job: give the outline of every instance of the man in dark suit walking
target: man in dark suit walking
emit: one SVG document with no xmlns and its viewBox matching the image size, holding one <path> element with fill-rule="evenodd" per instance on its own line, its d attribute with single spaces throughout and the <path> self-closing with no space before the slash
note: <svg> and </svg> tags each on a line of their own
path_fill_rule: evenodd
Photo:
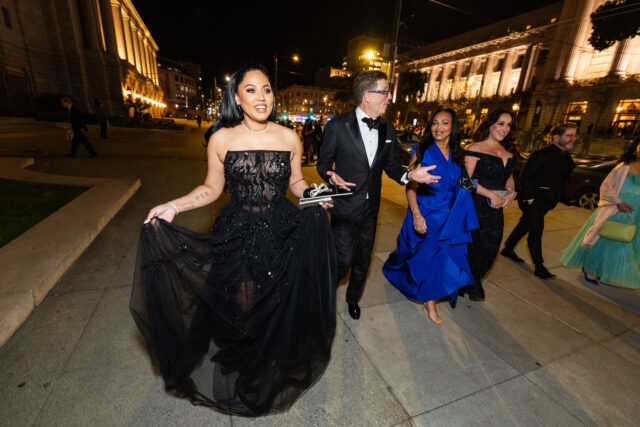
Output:
<svg viewBox="0 0 640 427">
<path fill-rule="evenodd" d="M 82 144 L 88 151 L 91 157 L 96 157 L 97 153 L 96 152 L 89 142 L 86 135 L 87 129 L 86 123 L 83 115 L 77 106 L 74 105 L 69 97 L 62 97 L 61 102 L 62 106 L 68 109 L 70 114 L 70 122 L 73 134 L 71 149 L 70 153 L 66 154 L 66 156 L 74 158 L 76 154 L 79 144 Z"/>
<path fill-rule="evenodd" d="M 534 275 L 544 279 L 552 279 L 556 277 L 546 269 L 543 263 L 541 240 L 544 227 L 544 216 L 547 212 L 555 207 L 562 197 L 566 181 L 574 169 L 574 163 L 569 152 L 574 148 L 578 135 L 578 126 L 573 123 L 563 123 L 552 129 L 552 144 L 533 153 L 523 169 L 521 176 L 521 190 L 517 197 L 519 206 L 522 212 L 522 217 L 507 239 L 501 254 L 517 262 L 525 262 L 513 252 L 516 245 L 528 231 L 528 245 L 532 260 L 535 266 Z"/>
<path fill-rule="evenodd" d="M 380 204 L 382 171 L 399 183 L 406 184 L 411 180 L 423 183 L 436 183 L 439 177 L 427 173 L 436 166 L 420 167 L 409 172 L 404 171 L 401 164 L 393 125 L 380 117 L 384 113 L 391 98 L 386 74 L 378 71 L 367 71 L 358 75 L 353 82 L 354 95 L 359 106 L 354 110 L 334 118 L 326 125 L 322 146 L 316 169 L 323 179 L 344 189 L 353 188 L 353 197 L 335 200 L 330 212 L 338 260 L 338 280 L 346 277 L 351 268 L 351 273 L 346 298 L 350 316 L 356 320 L 361 316 L 358 302 L 363 292 L 375 236 L 377 217 Z"/>
</svg>

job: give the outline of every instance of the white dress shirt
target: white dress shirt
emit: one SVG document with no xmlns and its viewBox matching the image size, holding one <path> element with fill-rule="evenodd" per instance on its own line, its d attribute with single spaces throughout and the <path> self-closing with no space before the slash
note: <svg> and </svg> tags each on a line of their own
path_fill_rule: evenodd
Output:
<svg viewBox="0 0 640 427">
<path fill-rule="evenodd" d="M 362 121 L 362 118 L 367 118 L 368 116 L 357 106 L 355 113 L 364 145 L 369 165 L 371 167 L 377 151 L 378 143 L 378 129 L 373 128 L 369 130 L 368 124 Z M 408 184 L 410 180 L 408 178 L 408 172 L 402 176 L 401 180 L 404 184 Z M 368 193 L 366 198 L 369 198 Z"/>
<path fill-rule="evenodd" d="M 369 166 L 371 166 L 375 157 L 377 151 L 378 141 L 378 129 L 372 128 L 370 130 L 367 124 L 361 120 L 368 117 L 358 106 L 355 112 L 361 135 L 363 140 Z"/>
</svg>

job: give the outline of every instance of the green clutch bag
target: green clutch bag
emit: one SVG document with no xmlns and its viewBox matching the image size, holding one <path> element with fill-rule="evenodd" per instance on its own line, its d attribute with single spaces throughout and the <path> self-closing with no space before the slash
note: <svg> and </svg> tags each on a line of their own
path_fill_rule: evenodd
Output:
<svg viewBox="0 0 640 427">
<path fill-rule="evenodd" d="M 627 243 L 632 241 L 636 231 L 636 226 L 628 212 L 627 213 L 631 224 L 622 223 L 609 220 L 605 221 L 598 231 L 598 233 L 601 237 Z"/>
</svg>

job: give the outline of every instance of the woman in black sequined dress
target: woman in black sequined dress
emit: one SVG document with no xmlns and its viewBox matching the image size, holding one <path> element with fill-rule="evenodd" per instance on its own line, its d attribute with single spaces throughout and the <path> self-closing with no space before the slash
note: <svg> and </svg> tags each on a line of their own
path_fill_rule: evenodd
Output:
<svg viewBox="0 0 640 427">
<path fill-rule="evenodd" d="M 514 199 L 516 194 L 513 174 L 516 169 L 516 151 L 513 134 L 514 124 L 514 115 L 508 111 L 500 109 L 491 112 L 472 135 L 474 142 L 467 147 L 465 153 L 465 165 L 472 180 L 477 180 L 477 187 L 473 199 L 480 227 L 472 232 L 472 241 L 469 245 L 469 258 L 474 284 L 461 290 L 461 293 L 468 292 L 470 300 L 483 301 L 485 296 L 481 280 L 491 268 L 496 257 L 502 240 L 504 221 L 502 209 L 507 207 Z M 501 196 L 492 190 L 509 191 Z"/>
<path fill-rule="evenodd" d="M 260 67 L 248 67 L 235 73 L 228 85 L 221 104 L 221 119 L 210 131 L 208 142 L 208 172 L 205 182 L 186 195 L 151 209 L 142 230 L 130 308 L 134 318 L 147 343 L 149 353 L 160 369 L 167 387 L 197 404 L 210 406 L 225 413 L 254 416 L 286 410 L 321 376 L 328 364 L 336 322 L 335 314 L 336 262 L 331 232 L 326 213 L 318 207 L 301 210 L 285 198 L 288 187 L 295 197 L 301 197 L 308 186 L 302 175 L 301 162 L 302 148 L 296 133 L 269 120 L 274 118 L 274 97 L 265 70 Z M 202 235 L 171 223 L 177 213 L 211 204 L 221 195 L 226 183 L 232 200 L 222 208 L 209 234 Z"/>
</svg>

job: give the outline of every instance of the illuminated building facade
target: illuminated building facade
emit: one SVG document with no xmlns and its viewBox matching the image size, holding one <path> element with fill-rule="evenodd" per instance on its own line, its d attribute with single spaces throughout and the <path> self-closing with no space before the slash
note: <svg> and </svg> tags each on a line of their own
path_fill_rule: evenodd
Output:
<svg viewBox="0 0 640 427">
<path fill-rule="evenodd" d="M 321 116 L 330 118 L 338 114 L 341 114 L 347 111 L 347 106 L 344 102 L 335 100 L 334 97 L 337 91 L 332 89 L 309 86 L 293 85 L 279 91 L 277 98 L 277 110 L 279 113 L 279 117 L 286 117 L 295 121 L 303 121 L 311 116 L 319 119 Z"/>
<path fill-rule="evenodd" d="M 385 43 L 382 39 L 361 35 L 349 40 L 347 47 L 347 55 L 344 59 L 342 65 L 343 70 L 347 70 L 351 72 L 356 73 L 363 71 L 372 71 L 372 70 L 385 72 L 389 76 L 391 63 L 388 59 L 390 51 L 390 43 Z"/>
<path fill-rule="evenodd" d="M 23 114 L 43 109 L 42 100 L 46 98 L 50 100 L 62 95 L 69 95 L 88 112 L 94 112 L 96 99 L 102 103 L 107 114 L 126 114 L 125 101 L 138 100 L 150 107 L 143 112 L 149 112 L 154 116 L 160 116 L 165 106 L 162 92 L 159 87 L 156 54 L 158 47 L 130 0 L 79 0 L 58 2 L 34 0 L 21 0 L 15 2 L 1 1 L 3 18 L 0 22 L 0 112 L 12 114 Z"/>
<path fill-rule="evenodd" d="M 350 71 L 338 68 L 330 67 L 322 67 L 315 74 L 315 80 L 314 82 L 316 87 L 328 88 L 340 90 L 344 90 L 349 87 L 352 75 Z"/>
<path fill-rule="evenodd" d="M 409 52 L 397 68 L 397 76 L 404 71 L 417 71 L 425 74 L 425 86 L 417 95 L 417 105 L 432 105 L 436 104 L 465 105 L 459 112 L 466 123 L 477 123 L 476 116 L 498 106 L 511 108 L 518 113 L 519 128 L 530 130 L 540 130 L 560 121 L 572 121 L 580 126 L 582 134 L 589 132 L 618 135 L 640 134 L 640 37 L 624 40 L 601 52 L 596 52 L 587 41 L 592 31 L 590 15 L 605 0 L 565 0 L 525 14 L 443 40 Z M 398 91 L 398 80 L 394 87 L 394 103 L 403 101 Z"/>
<path fill-rule="evenodd" d="M 203 103 L 201 87 L 201 77 L 200 66 L 196 64 L 172 60 L 160 57 L 158 59 L 158 75 L 161 89 L 164 93 L 164 102 L 167 106 L 166 113 L 175 116 L 187 114 L 195 114 L 202 109 Z"/>
</svg>

